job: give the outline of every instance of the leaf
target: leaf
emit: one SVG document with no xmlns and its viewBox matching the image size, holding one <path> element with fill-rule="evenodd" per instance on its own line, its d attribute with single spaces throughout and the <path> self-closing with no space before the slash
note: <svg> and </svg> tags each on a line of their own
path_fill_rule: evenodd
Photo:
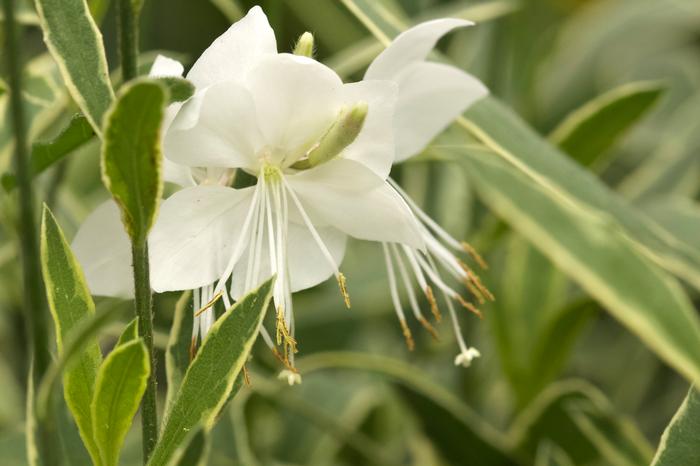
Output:
<svg viewBox="0 0 700 466">
<path fill-rule="evenodd" d="M 576 203 L 555 196 L 547 189 L 534 183 L 517 169 L 490 152 L 468 149 L 457 154 L 485 203 L 509 223 L 563 271 L 603 305 L 616 318 L 635 334 L 660 357 L 691 381 L 700 380 L 700 323 L 694 309 L 678 283 L 655 265 L 633 245 L 613 219 L 582 208 Z"/>
<path fill-rule="evenodd" d="M 235 22 L 239 20 L 244 16 L 245 12 L 239 4 L 237 0 L 209 0 L 231 23 Z"/>
<path fill-rule="evenodd" d="M 136 317 L 125 327 L 116 344 L 114 348 L 121 346 L 130 342 L 138 338 L 138 317 Z"/>
<path fill-rule="evenodd" d="M 602 156 L 642 117 L 651 109 L 666 88 L 662 84 L 655 82 L 633 82 L 618 87 L 597 97 L 571 113 L 566 118 L 550 135 L 549 139 L 582 165 L 590 167 L 601 161 Z"/>
<path fill-rule="evenodd" d="M 94 304 L 90 295 L 82 272 L 66 241 L 64 236 L 48 207 L 44 206 L 42 217 L 41 238 L 41 256 L 42 270 L 50 309 L 55 325 L 58 350 L 60 355 L 64 350 L 64 339 L 83 322 L 94 316 Z M 66 402 L 74 417 L 84 443 L 94 462 L 100 464 L 98 451 L 94 440 L 90 407 L 97 374 L 102 358 L 101 352 L 96 340 L 92 338 L 82 346 L 71 365 L 64 372 L 64 395 Z"/>
<path fill-rule="evenodd" d="M 641 207 L 657 224 L 672 235 L 679 241 L 684 243 L 690 248 L 700 251 L 700 235 L 697 234 L 700 230 L 700 206 L 698 203 L 686 198 L 658 198 L 654 200 L 643 204 Z"/>
<path fill-rule="evenodd" d="M 190 363 L 190 350 L 192 342 L 192 330 L 194 314 L 192 307 L 192 295 L 191 291 L 183 292 L 176 304 L 174 315 L 165 355 L 165 360 L 167 381 L 166 412 L 170 408 L 172 401 L 180 386 L 183 377 Z"/>
<path fill-rule="evenodd" d="M 186 373 L 169 410 L 165 415 L 160 438 L 148 464 L 152 466 L 166 465 L 185 438 L 189 431 L 201 425 L 205 431 L 209 431 L 213 426 L 216 417 L 227 400 L 237 377 L 243 366 L 254 342 L 257 337 L 262 320 L 269 303 L 274 278 L 271 278 L 254 291 L 248 294 L 223 314 L 214 324 Z"/>
<path fill-rule="evenodd" d="M 464 131 L 465 137 L 474 138 L 529 177 L 532 183 L 546 187 L 553 197 L 597 210 L 598 215 L 611 216 L 623 229 L 624 234 L 635 242 L 636 246 L 661 266 L 685 279 L 700 290 L 700 255 L 673 240 L 638 210 L 612 191 L 591 173 L 584 170 L 545 141 L 530 128 L 513 112 L 489 95 L 476 103 L 455 123 Z M 407 26 L 405 22 L 377 3 L 366 0 L 342 0 L 343 4 L 385 45 L 389 45 L 391 39 Z"/>
<path fill-rule="evenodd" d="M 650 466 L 682 466 L 700 464 L 700 450 L 698 446 L 698 434 L 700 430 L 700 393 L 695 387 L 691 387 L 686 397 L 662 435 L 659 445 L 653 460 Z"/>
<path fill-rule="evenodd" d="M 648 443 L 628 418 L 615 411 L 611 404 L 601 392 L 587 382 L 579 380 L 566 380 L 552 384 L 519 416 L 513 422 L 509 435 L 514 439 L 522 453 L 532 457 L 536 457 L 543 443 L 550 442 L 563 451 L 573 464 L 607 464 L 617 466 L 629 466 L 647 464 L 651 456 L 651 451 Z"/>
<path fill-rule="evenodd" d="M 210 444 L 208 437 L 203 428 L 199 428 L 191 434 L 176 452 L 171 460 L 167 466 L 204 466 L 206 465 Z"/>
<path fill-rule="evenodd" d="M 102 148 L 102 171 L 103 181 L 119 206 L 122 214 L 122 220 L 129 235 L 134 243 L 142 245 L 155 219 L 162 191 L 161 123 L 167 98 L 167 94 L 163 86 L 152 80 L 140 79 L 125 85 L 105 118 L 104 142 Z"/>
<path fill-rule="evenodd" d="M 323 369 L 334 368 L 341 368 L 375 372 L 394 380 L 404 387 L 402 393 L 407 399 L 409 405 L 424 428 L 425 433 L 449 464 L 463 464 L 473 462 L 482 465 L 513 465 L 518 464 L 512 456 L 514 447 L 509 440 L 481 419 L 472 409 L 444 387 L 433 382 L 430 377 L 417 371 L 414 367 L 396 359 L 354 352 L 324 352 L 302 358 L 297 361 L 297 366 L 302 373 L 306 374 Z"/>
<path fill-rule="evenodd" d="M 36 0 L 36 6 L 47 47 L 58 65 L 69 92 L 88 119 L 97 134 L 101 136 L 101 123 L 104 115 L 114 98 L 114 94 L 109 79 L 107 63 L 101 35 L 89 11 L 85 0 Z"/>
<path fill-rule="evenodd" d="M 94 396 L 91 406 L 94 436 L 101 455 L 103 466 L 114 466 L 118 465 L 120 450 L 146 388 L 146 384 L 150 371 L 148 353 L 143 340 L 139 338 L 131 340 L 118 346 L 107 356 L 98 373 Z"/>
<path fill-rule="evenodd" d="M 32 176 L 37 176 L 49 167 L 76 149 L 80 147 L 92 139 L 94 132 L 87 119 L 83 115 L 79 114 L 73 117 L 69 123 L 56 138 L 48 142 L 37 142 L 33 144 L 32 149 L 30 162 Z M 2 184 L 4 189 L 8 192 L 15 188 L 16 182 L 15 176 L 9 173 L 2 175 Z"/>
<path fill-rule="evenodd" d="M 159 82 L 169 90 L 169 98 L 168 103 L 183 102 L 190 98 L 194 94 L 195 88 L 191 82 L 183 78 L 171 76 L 159 77 L 154 78 L 154 81 Z"/>
</svg>

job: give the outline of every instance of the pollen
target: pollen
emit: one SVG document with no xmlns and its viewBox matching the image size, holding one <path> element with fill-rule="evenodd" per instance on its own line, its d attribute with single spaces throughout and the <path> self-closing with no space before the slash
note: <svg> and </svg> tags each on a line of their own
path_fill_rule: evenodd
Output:
<svg viewBox="0 0 700 466">
<path fill-rule="evenodd" d="M 462 241 L 461 245 L 464 251 L 478 264 L 480 268 L 484 270 L 488 270 L 488 265 L 478 252 L 469 243 Z"/>
<path fill-rule="evenodd" d="M 249 372 L 247 367 L 248 366 L 244 364 L 242 370 L 243 368 L 243 375 L 244 383 L 246 387 L 250 387 L 252 386 Z"/>
<path fill-rule="evenodd" d="M 403 335 L 405 339 L 407 347 L 409 351 L 413 351 L 415 347 L 415 343 L 412 336 L 410 329 L 407 324 L 405 320 L 406 319 L 402 319 L 401 318 L 400 323 L 402 329 Z"/>
<path fill-rule="evenodd" d="M 290 360 L 289 355 L 297 353 L 297 342 L 291 335 L 285 321 L 283 309 L 279 308 L 277 312 L 276 329 L 276 344 L 282 346 L 283 351 L 282 354 L 283 361 L 286 366 L 290 366 L 289 361 Z"/>
<path fill-rule="evenodd" d="M 431 311 L 434 317 L 437 322 L 441 322 L 442 316 L 440 311 L 432 289 L 429 285 L 425 289 L 425 294 L 427 299 L 430 306 Z"/>
<path fill-rule="evenodd" d="M 419 316 L 418 320 L 423 327 L 428 331 L 434 340 L 439 341 L 439 336 L 437 330 L 424 318 Z"/>
<path fill-rule="evenodd" d="M 482 312 L 471 303 L 463 299 L 461 296 L 457 295 L 456 298 L 463 307 L 476 315 L 480 318 L 484 318 Z"/>
<path fill-rule="evenodd" d="M 344 274 L 338 272 L 337 279 L 341 294 L 343 297 L 346 308 L 350 309 L 351 307 L 350 298 L 347 290 L 346 281 Z"/>
</svg>

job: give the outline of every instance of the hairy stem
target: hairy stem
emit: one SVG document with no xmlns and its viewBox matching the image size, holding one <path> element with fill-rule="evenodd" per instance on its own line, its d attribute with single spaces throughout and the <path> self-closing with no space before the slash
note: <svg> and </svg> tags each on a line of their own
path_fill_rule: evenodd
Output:
<svg viewBox="0 0 700 466">
<path fill-rule="evenodd" d="M 142 402 L 142 433 L 144 465 L 152 453 L 157 441 L 158 433 L 156 398 L 157 392 L 156 369 L 156 361 L 153 344 L 153 326 L 152 297 L 150 285 L 148 253 L 148 245 L 144 240 L 142 244 L 132 244 L 132 251 L 135 291 L 135 303 L 136 313 L 139 319 L 139 333 L 143 338 L 148 350 L 151 368 L 146 390 Z"/>
<path fill-rule="evenodd" d="M 118 15 L 118 24 L 120 55 L 123 82 L 125 83 L 138 75 L 138 18 L 140 11 L 140 2 L 129 0 L 118 0 L 117 5 Z"/>
<path fill-rule="evenodd" d="M 27 339 L 32 362 L 31 378 L 27 383 L 37 386 L 51 362 L 49 343 L 50 339 L 47 325 L 46 304 L 41 273 L 37 229 L 35 221 L 34 203 L 28 159 L 27 137 L 23 104 L 21 96 L 22 82 L 21 61 L 18 38 L 19 33 L 14 14 L 14 0 L 2 0 L 2 4 L 5 21 L 5 50 L 9 89 L 10 118 L 15 138 L 15 152 L 14 161 L 18 192 L 19 214 L 18 225 L 24 288 L 24 316 L 26 320 Z M 37 425 L 39 448 L 43 463 L 48 465 L 57 464 L 58 458 L 57 442 L 55 440 L 55 425 L 50 414 Z M 28 419 L 35 418 L 35 406 L 29 405 Z"/>
</svg>

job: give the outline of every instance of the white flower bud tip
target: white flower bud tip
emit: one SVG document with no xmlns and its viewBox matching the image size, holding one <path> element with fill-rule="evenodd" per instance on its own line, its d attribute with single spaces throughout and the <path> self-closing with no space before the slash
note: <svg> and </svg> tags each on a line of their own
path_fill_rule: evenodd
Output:
<svg viewBox="0 0 700 466">
<path fill-rule="evenodd" d="M 314 38 L 312 33 L 308 32 L 304 32 L 300 37 L 297 42 L 293 51 L 294 55 L 303 56 L 311 58 L 313 57 L 314 45 Z"/>
<path fill-rule="evenodd" d="M 464 351 L 458 354 L 455 358 L 454 364 L 457 366 L 462 366 L 466 368 L 470 366 L 473 359 L 481 356 L 480 352 L 474 347 L 471 347 Z"/>
</svg>

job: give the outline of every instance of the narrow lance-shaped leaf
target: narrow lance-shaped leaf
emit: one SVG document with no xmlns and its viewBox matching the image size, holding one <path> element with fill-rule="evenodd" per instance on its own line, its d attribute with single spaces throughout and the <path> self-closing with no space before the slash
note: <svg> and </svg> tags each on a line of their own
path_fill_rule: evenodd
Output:
<svg viewBox="0 0 700 466">
<path fill-rule="evenodd" d="M 36 0 L 36 5 L 47 46 L 60 69 L 69 92 L 90 122 L 97 134 L 101 134 L 101 121 L 114 97 L 113 91 L 110 83 L 106 58 L 101 34 L 91 15 L 85 0 Z"/>
<path fill-rule="evenodd" d="M 146 382 L 150 372 L 150 367 L 147 349 L 142 339 L 138 338 L 120 344 L 107 356 L 98 373 L 94 397 L 91 404 L 93 423 L 93 430 L 102 460 L 102 464 L 106 466 L 114 466 L 118 465 L 121 448 L 146 387 Z M 133 332 L 126 332 L 125 339 L 133 336 Z"/>
<path fill-rule="evenodd" d="M 636 82 L 622 85 L 590 101 L 570 114 L 550 135 L 551 141 L 584 166 L 591 166 L 599 162 L 606 152 L 620 138 L 642 117 L 651 109 L 663 92 L 664 88 L 660 83 L 652 82 Z"/>
<path fill-rule="evenodd" d="M 83 321 L 94 316 L 94 304 L 90 295 L 82 272 L 69 247 L 61 230 L 49 209 L 45 206 L 43 212 L 41 234 L 41 258 L 43 275 L 50 309 L 55 325 L 58 350 L 61 354 L 64 349 L 64 338 Z M 96 340 L 91 339 L 74 358 L 74 362 L 67 367 L 64 373 L 64 396 L 78 426 L 82 438 L 94 462 L 100 464 L 98 451 L 94 440 L 90 407 L 98 371 L 102 358 L 101 352 Z"/>
<path fill-rule="evenodd" d="M 207 460 L 209 449 L 209 443 L 207 434 L 203 428 L 199 428 L 195 431 L 193 431 L 178 449 L 167 466 L 204 466 Z"/>
<path fill-rule="evenodd" d="M 165 357 L 167 384 L 166 410 L 168 410 L 180 386 L 183 377 L 189 365 L 190 361 L 192 342 L 193 311 L 192 306 L 191 292 L 187 291 L 182 294 L 176 305 Z"/>
<path fill-rule="evenodd" d="M 219 318 L 211 329 L 188 370 L 164 420 L 160 438 L 148 464 L 152 466 L 163 466 L 167 464 L 186 437 L 188 432 L 200 425 L 207 431 L 212 428 L 216 417 L 227 400 L 237 377 L 247 358 L 254 341 L 257 337 L 262 320 L 269 303 L 274 277 L 246 296 L 228 310 Z"/>
<path fill-rule="evenodd" d="M 115 348 L 130 342 L 138 337 L 138 316 L 131 321 L 127 325 L 122 332 L 115 346 Z"/>
<path fill-rule="evenodd" d="M 102 148 L 102 173 L 104 182 L 120 208 L 125 227 L 133 242 L 142 244 L 155 219 L 162 191 L 161 148 L 161 124 L 168 93 L 162 85 L 152 80 L 140 79 L 124 86 L 117 99 L 105 117 L 104 128 L 104 140 Z"/>
<path fill-rule="evenodd" d="M 698 436 L 700 432 L 700 392 L 695 387 L 691 387 L 685 399 L 662 435 L 659 445 L 651 466 L 680 466 L 700 464 L 700 452 Z"/>
<path fill-rule="evenodd" d="M 563 198 L 536 184 L 518 170 L 491 152 L 463 149 L 454 153 L 472 179 L 483 200 L 571 278 L 577 282 L 592 296 L 663 359 L 691 381 L 700 381 L 700 322 L 689 300 L 677 282 L 654 264 L 634 246 L 617 224 L 610 218 L 592 213 L 569 199 Z"/>
</svg>

